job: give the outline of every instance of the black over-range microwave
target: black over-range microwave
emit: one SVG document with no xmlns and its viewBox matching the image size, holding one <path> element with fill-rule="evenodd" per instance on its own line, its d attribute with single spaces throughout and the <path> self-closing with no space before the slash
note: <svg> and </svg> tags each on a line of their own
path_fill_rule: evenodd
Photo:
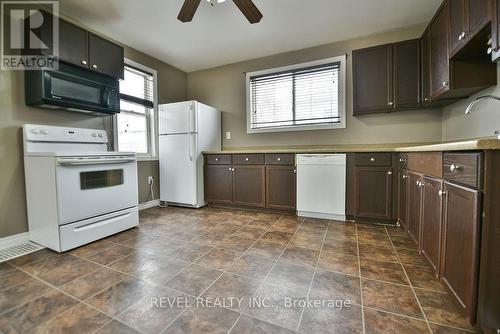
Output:
<svg viewBox="0 0 500 334">
<path fill-rule="evenodd" d="M 120 112 L 119 80 L 118 79 L 94 72 L 72 65 L 59 62 L 59 69 L 55 70 L 51 68 L 43 68 L 39 70 L 31 70 L 25 71 L 25 97 L 27 105 L 37 106 L 46 108 L 57 109 L 62 109 L 81 112 L 113 114 Z"/>
</svg>

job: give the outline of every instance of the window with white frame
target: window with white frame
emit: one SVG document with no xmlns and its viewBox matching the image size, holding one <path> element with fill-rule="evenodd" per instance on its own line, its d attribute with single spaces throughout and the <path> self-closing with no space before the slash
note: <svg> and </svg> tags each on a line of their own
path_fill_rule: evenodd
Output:
<svg viewBox="0 0 500 334">
<path fill-rule="evenodd" d="M 156 106 L 156 71 L 135 62 L 125 59 L 124 80 L 120 80 L 120 107 L 121 111 L 116 117 L 116 133 L 117 149 L 120 151 L 136 152 L 139 157 L 155 157 L 154 118 Z"/>
<path fill-rule="evenodd" d="M 246 73 L 247 87 L 247 132 L 252 133 L 345 128 L 345 56 L 341 56 L 322 60 L 250 73 Z"/>
</svg>

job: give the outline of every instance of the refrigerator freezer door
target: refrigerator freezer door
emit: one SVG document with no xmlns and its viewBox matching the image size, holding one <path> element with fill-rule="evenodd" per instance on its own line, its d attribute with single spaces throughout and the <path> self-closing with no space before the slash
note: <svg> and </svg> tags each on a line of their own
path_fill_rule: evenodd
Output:
<svg viewBox="0 0 500 334">
<path fill-rule="evenodd" d="M 159 142 L 160 172 L 160 200 L 167 202 L 190 206 L 198 206 L 197 185 L 197 134 L 178 134 L 176 135 L 166 135 L 160 136 Z"/>
<path fill-rule="evenodd" d="M 197 111 L 196 102 L 189 101 L 191 102 L 186 102 L 167 104 L 159 106 L 159 135 L 171 134 L 194 133 L 198 132 Z"/>
</svg>

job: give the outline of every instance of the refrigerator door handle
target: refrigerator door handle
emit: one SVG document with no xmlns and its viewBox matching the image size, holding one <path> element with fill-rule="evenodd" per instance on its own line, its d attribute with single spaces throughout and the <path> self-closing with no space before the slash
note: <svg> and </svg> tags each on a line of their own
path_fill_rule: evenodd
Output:
<svg viewBox="0 0 500 334">
<path fill-rule="evenodd" d="M 193 158 L 191 148 L 191 134 L 188 134 L 187 138 L 188 142 L 188 152 L 190 161 L 193 161 Z"/>
</svg>

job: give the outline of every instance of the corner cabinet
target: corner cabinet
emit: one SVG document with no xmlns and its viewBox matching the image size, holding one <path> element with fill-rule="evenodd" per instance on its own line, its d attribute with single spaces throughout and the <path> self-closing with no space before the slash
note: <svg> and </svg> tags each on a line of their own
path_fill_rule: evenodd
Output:
<svg viewBox="0 0 500 334">
<path fill-rule="evenodd" d="M 205 156 L 205 200 L 210 204 L 265 209 L 280 211 L 296 211 L 296 183 L 295 154 L 210 154 Z"/>
</svg>

